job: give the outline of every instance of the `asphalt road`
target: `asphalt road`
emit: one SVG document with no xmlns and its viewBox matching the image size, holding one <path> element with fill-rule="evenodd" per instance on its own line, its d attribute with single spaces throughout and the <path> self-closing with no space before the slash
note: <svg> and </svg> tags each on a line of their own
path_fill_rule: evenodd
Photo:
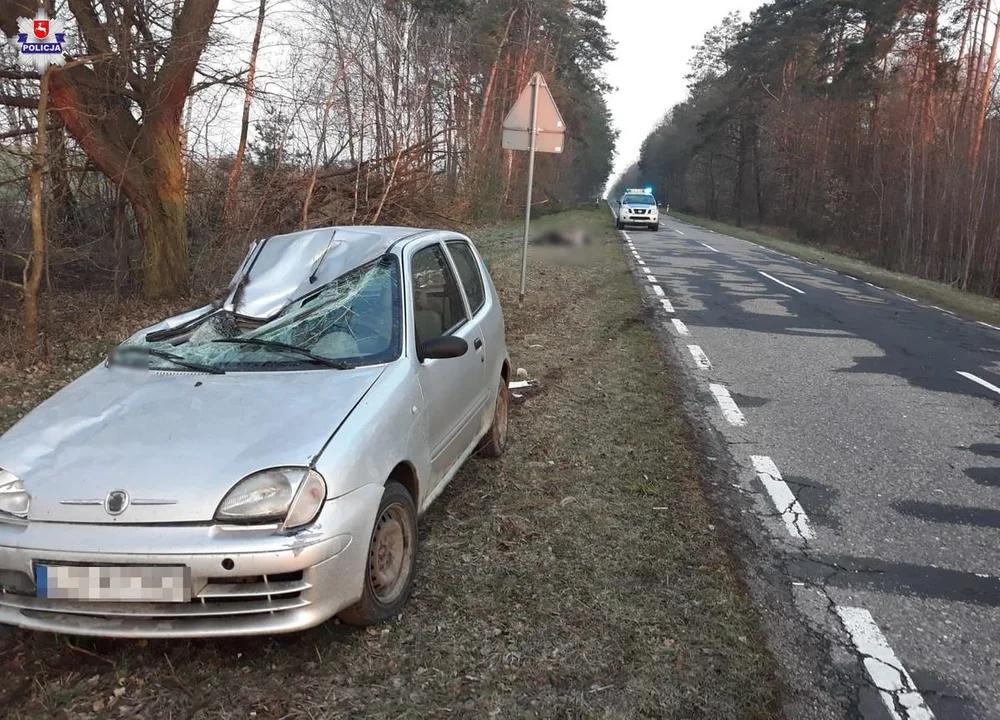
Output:
<svg viewBox="0 0 1000 720">
<path fill-rule="evenodd" d="M 626 228 L 628 257 L 697 386 L 704 416 L 724 438 L 739 474 L 735 481 L 782 552 L 794 603 L 808 624 L 828 639 L 830 665 L 854 666 L 861 686 L 849 694 L 849 715 L 867 718 L 1000 718 L 1000 331 L 772 250 L 666 218 L 658 232 Z"/>
</svg>

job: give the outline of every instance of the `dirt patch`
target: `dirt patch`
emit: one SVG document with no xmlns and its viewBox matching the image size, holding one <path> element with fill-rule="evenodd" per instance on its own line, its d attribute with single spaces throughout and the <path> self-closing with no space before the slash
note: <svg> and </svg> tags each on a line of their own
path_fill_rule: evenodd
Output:
<svg viewBox="0 0 1000 720">
<path fill-rule="evenodd" d="M 724 549 L 703 486 L 692 433 L 671 375 L 663 367 L 655 337 L 641 321 L 641 305 L 618 247 L 600 242 L 587 263 L 533 261 L 526 303 L 517 306 L 519 253 L 516 230 L 493 230 L 476 236 L 504 301 L 513 363 L 541 381 L 538 393 L 527 393 L 513 411 L 510 451 L 502 460 L 469 462 L 422 521 L 417 585 L 411 602 L 397 621 L 361 632 L 334 623 L 294 636 L 224 641 L 123 642 L 18 633 L 0 638 L 0 704 L 8 717 L 143 717 L 266 718 L 549 717 L 761 718 L 778 716 L 777 682 L 755 616 Z M 612 236 L 606 214 L 594 210 L 546 220 L 582 224 L 598 239 Z"/>
</svg>

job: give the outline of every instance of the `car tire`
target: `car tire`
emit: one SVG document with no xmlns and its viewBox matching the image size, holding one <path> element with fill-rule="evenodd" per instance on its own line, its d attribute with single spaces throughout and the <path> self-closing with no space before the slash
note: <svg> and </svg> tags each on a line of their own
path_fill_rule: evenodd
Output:
<svg viewBox="0 0 1000 720">
<path fill-rule="evenodd" d="M 501 377 L 497 394 L 492 422 L 490 428 L 481 440 L 477 449 L 479 455 L 491 458 L 500 458 L 506 450 L 508 433 L 510 402 L 510 394 L 507 382 Z"/>
<path fill-rule="evenodd" d="M 358 602 L 340 613 L 339 619 L 346 624 L 362 627 L 382 623 L 396 616 L 408 600 L 412 590 L 416 566 L 417 540 L 417 514 L 414 500 L 406 489 L 398 482 L 389 479 L 385 486 L 369 544 L 365 567 L 363 596 Z"/>
<path fill-rule="evenodd" d="M 650 228 L 653 232 L 657 232 L 659 229 L 659 223 L 657 223 L 652 225 L 651 224 Z"/>
<path fill-rule="evenodd" d="M 625 224 L 620 221 L 616 221 L 616 228 L 619 230 L 623 230 L 625 226 L 623 225 Z"/>
</svg>

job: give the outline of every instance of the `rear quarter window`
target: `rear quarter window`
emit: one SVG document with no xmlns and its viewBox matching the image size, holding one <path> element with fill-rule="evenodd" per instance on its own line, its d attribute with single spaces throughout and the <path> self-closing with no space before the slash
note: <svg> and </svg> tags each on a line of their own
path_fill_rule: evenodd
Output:
<svg viewBox="0 0 1000 720">
<path fill-rule="evenodd" d="M 447 246 L 458 272 L 462 284 L 469 301 L 472 313 L 476 314 L 485 304 L 485 289 L 480 265 L 467 242 L 460 240 L 447 241 Z"/>
</svg>

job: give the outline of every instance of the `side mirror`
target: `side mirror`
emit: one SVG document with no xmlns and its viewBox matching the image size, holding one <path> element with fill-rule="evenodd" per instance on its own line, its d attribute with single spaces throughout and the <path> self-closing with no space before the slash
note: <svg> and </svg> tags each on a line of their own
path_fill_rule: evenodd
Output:
<svg viewBox="0 0 1000 720">
<path fill-rule="evenodd" d="M 462 338 L 453 336 L 442 336 L 421 343 L 418 347 L 418 357 L 421 362 L 428 359 L 448 359 L 461 357 L 467 353 L 469 348 L 467 341 Z"/>
</svg>

